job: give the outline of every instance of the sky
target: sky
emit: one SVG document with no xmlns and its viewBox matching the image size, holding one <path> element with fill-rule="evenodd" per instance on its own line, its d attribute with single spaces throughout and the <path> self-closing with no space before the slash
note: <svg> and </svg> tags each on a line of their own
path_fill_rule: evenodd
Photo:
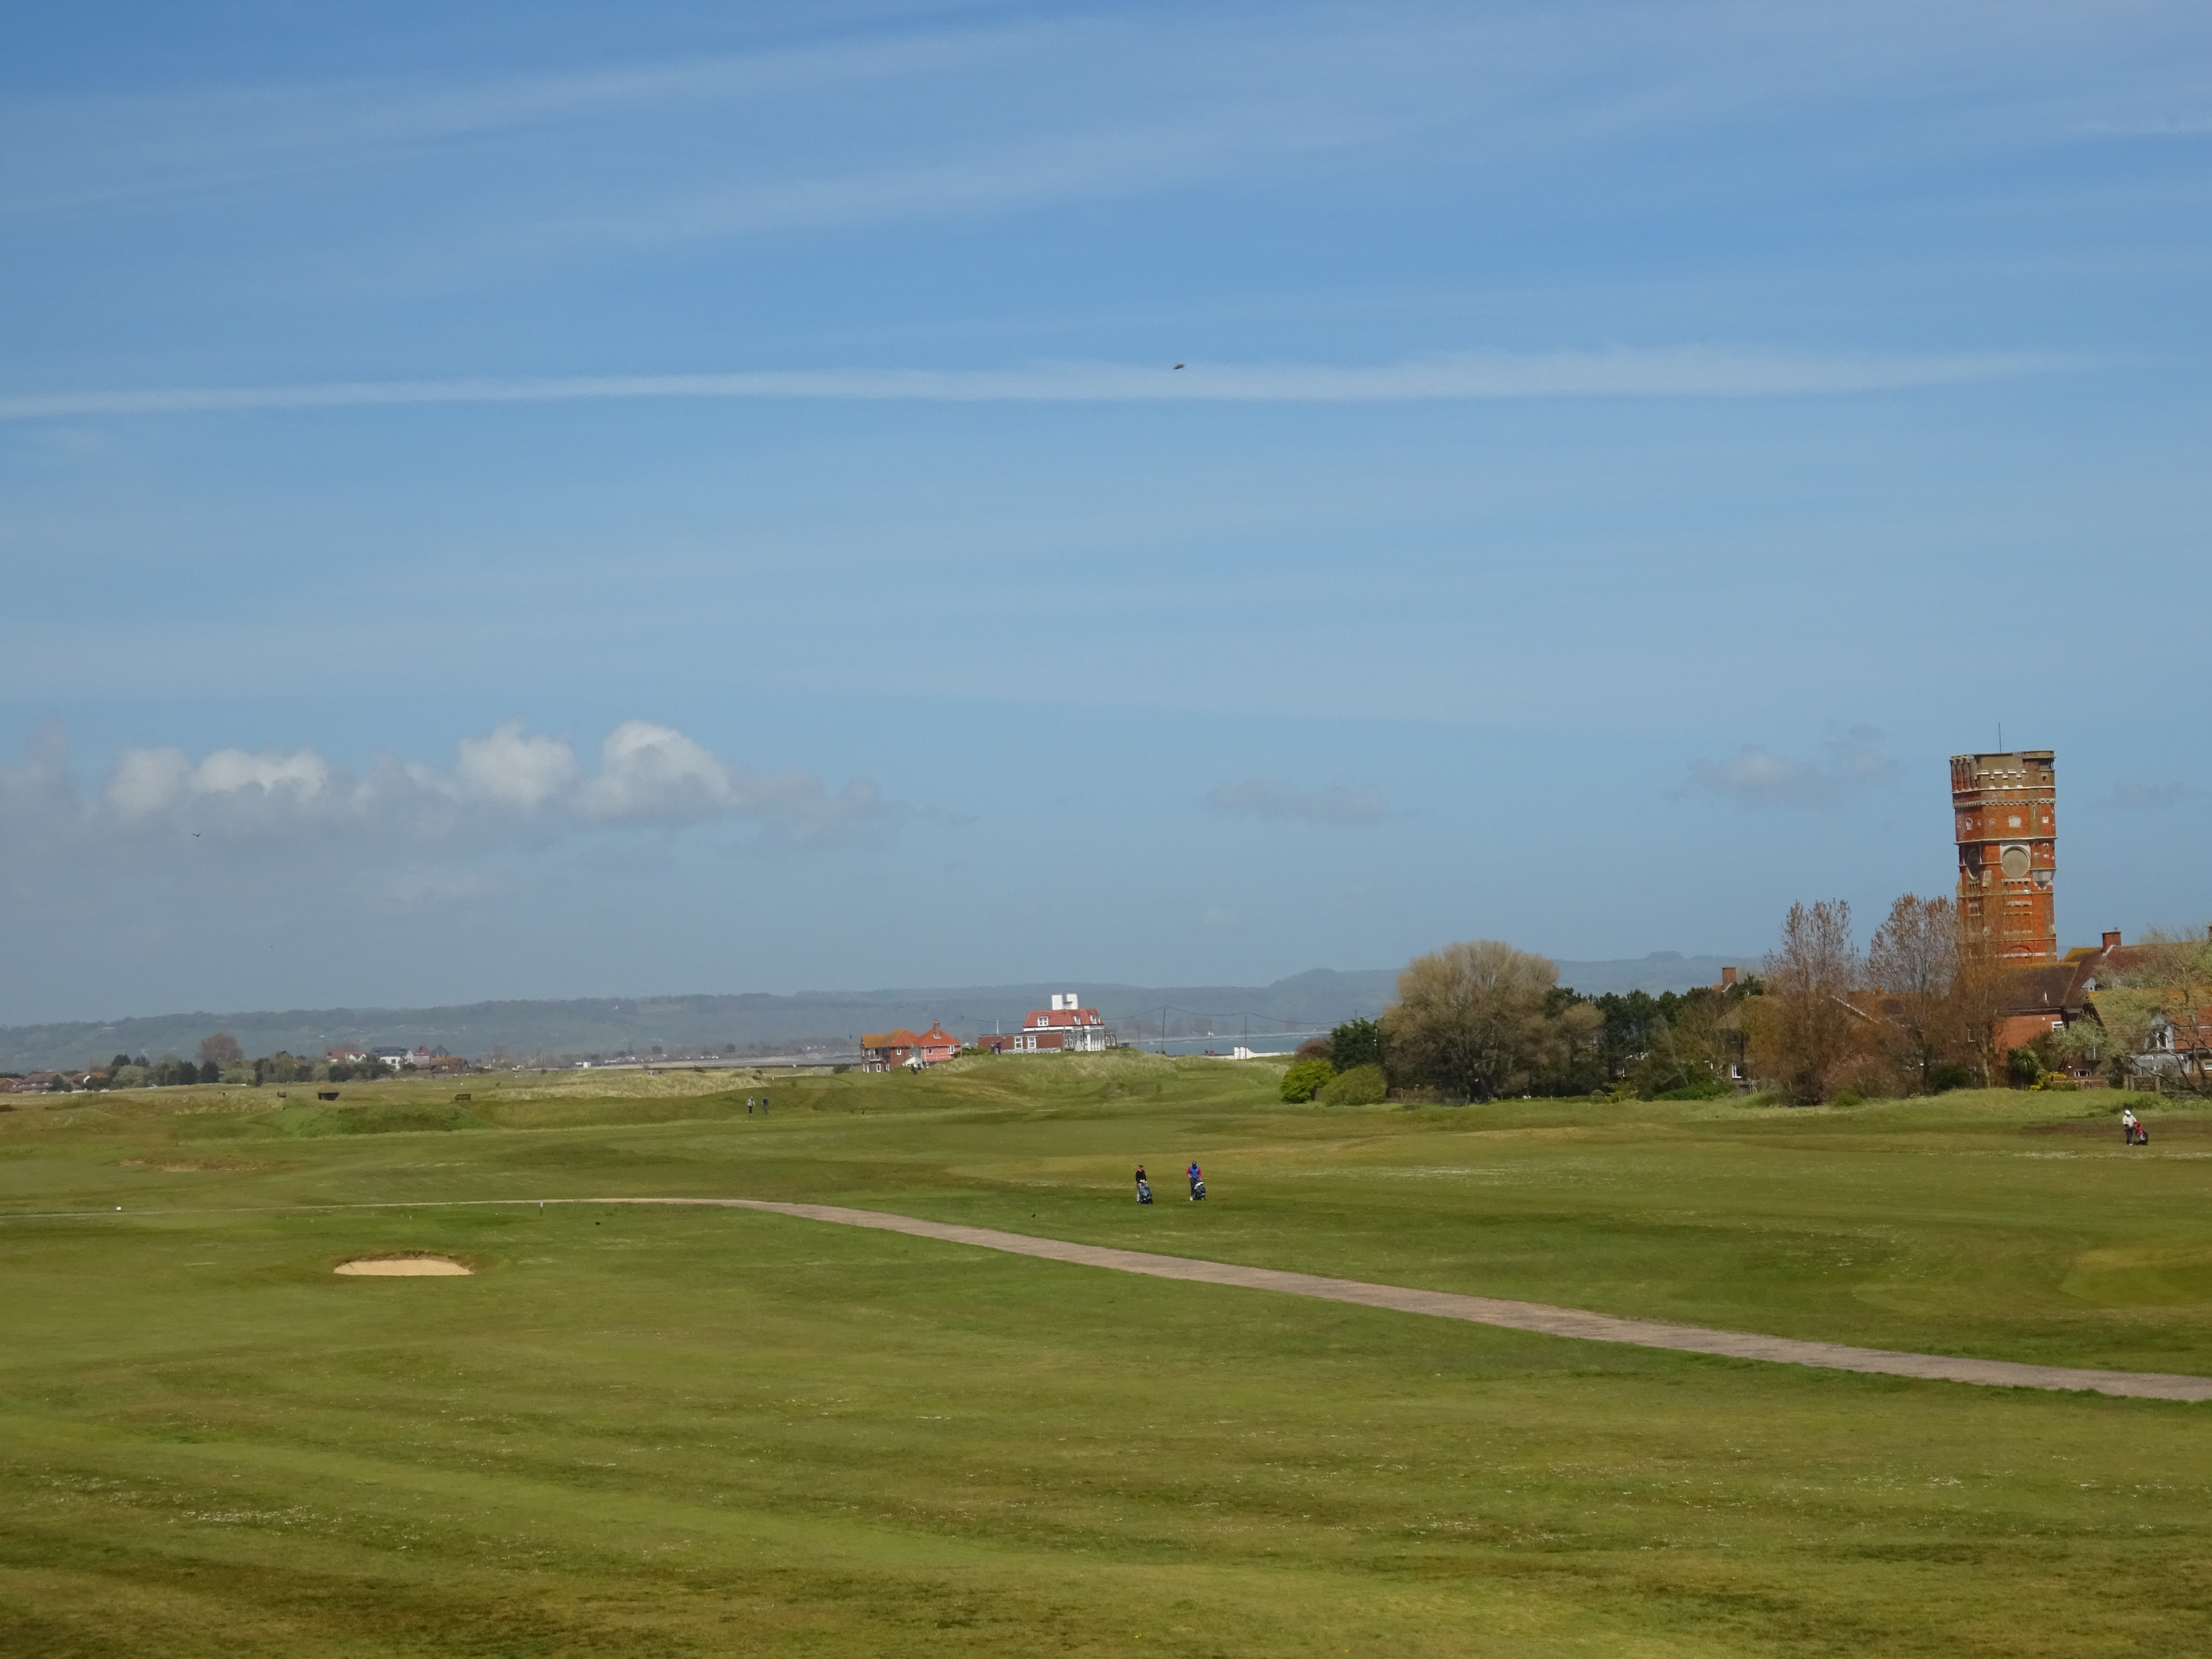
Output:
<svg viewBox="0 0 2212 1659">
<path fill-rule="evenodd" d="M 209 1009 L 1014 981 L 1261 982 L 1315 966 L 1376 967 L 1475 936 L 1572 958 L 1767 949 L 1792 901 L 1847 897 L 1867 930 L 1897 894 L 1951 888 L 1948 756 L 2007 745 L 2057 751 L 2063 942 L 2212 918 L 2205 718 L 2212 9 L 2179 3 L 1054 4 L 114 4 L 89 0 L 0 20 L 0 1024 Z"/>
</svg>

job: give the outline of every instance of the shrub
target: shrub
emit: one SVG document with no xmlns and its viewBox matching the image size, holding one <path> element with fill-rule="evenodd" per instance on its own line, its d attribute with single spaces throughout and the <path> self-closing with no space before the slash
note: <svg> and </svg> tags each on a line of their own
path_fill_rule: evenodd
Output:
<svg viewBox="0 0 2212 1659">
<path fill-rule="evenodd" d="M 1722 1098 L 1734 1095 L 1735 1090 L 1730 1084 L 1717 1079 L 1708 1079 L 1666 1091 L 1652 1097 L 1654 1100 L 1664 1102 L 1686 1102 Z"/>
<path fill-rule="evenodd" d="M 1931 1092 L 1937 1093 L 1975 1086 L 1977 1075 L 1971 1066 L 1955 1063 L 1942 1063 L 1932 1068 L 1929 1080 Z"/>
<path fill-rule="evenodd" d="M 1846 1090 L 1834 1096 L 1832 1104 L 1843 1107 L 1855 1107 L 1863 1103 L 1863 1097 L 1852 1091 Z"/>
<path fill-rule="evenodd" d="M 1382 1067 L 1374 1063 L 1355 1066 L 1337 1075 L 1320 1090 L 1318 1097 L 1323 1103 L 1332 1105 L 1366 1105 L 1383 1103 L 1388 1093 L 1388 1083 Z"/>
<path fill-rule="evenodd" d="M 1336 1077 L 1335 1068 L 1325 1059 L 1316 1058 L 1299 1060 L 1291 1066 L 1284 1074 L 1281 1085 L 1281 1098 L 1286 1103 L 1304 1103 L 1313 1100 L 1316 1093 Z"/>
<path fill-rule="evenodd" d="M 1313 1037 L 1301 1043 L 1295 1051 L 1294 1059 L 1299 1060 L 1316 1059 L 1328 1060 L 1334 1065 L 1330 1042 L 1326 1037 Z"/>
<path fill-rule="evenodd" d="M 2039 1080 L 2043 1069 L 2040 1060 L 2032 1049 L 2026 1048 L 2014 1048 L 2008 1051 L 2006 1059 L 2006 1075 L 2011 1085 L 2017 1088 L 2031 1086 Z"/>
</svg>

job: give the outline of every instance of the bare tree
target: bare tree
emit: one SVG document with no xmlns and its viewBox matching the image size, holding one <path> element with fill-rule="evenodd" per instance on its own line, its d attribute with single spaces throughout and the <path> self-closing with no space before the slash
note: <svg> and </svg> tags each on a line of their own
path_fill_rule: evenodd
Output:
<svg viewBox="0 0 2212 1659">
<path fill-rule="evenodd" d="M 1575 1042 L 1594 1031 L 1600 1018 L 1595 1010 L 1579 1002 L 1554 1012 L 1548 1006 L 1559 975 L 1553 962 L 1495 940 L 1459 942 L 1413 961 L 1398 976 L 1398 1000 L 1381 1018 L 1391 1072 L 1466 1098 L 1482 1100 L 1519 1091 L 1539 1073 L 1560 1068 Z"/>
<path fill-rule="evenodd" d="M 1888 915 L 1870 940 L 1866 972 L 1869 987 L 1880 994 L 1897 1060 L 1912 1075 L 1921 1092 L 1936 1092 L 1937 1068 L 1951 1061 L 1965 1044 L 1962 1029 L 1960 920 L 1954 901 L 1906 894 L 1893 902 Z"/>
<path fill-rule="evenodd" d="M 1785 920 L 1781 949 L 1767 956 L 1760 973 L 1766 988 L 1761 1015 L 1753 1033 L 1753 1056 L 1757 1071 L 1793 1103 L 1811 1104 L 1824 1101 L 1852 1068 L 1864 1061 L 1873 1035 L 1873 1021 L 1850 1000 L 1863 985 L 1863 965 L 1854 941 L 1849 903 L 1840 899 L 1793 906 Z"/>
<path fill-rule="evenodd" d="M 1982 1087 L 1997 1086 L 2006 1056 L 1998 1052 L 1996 1043 L 2000 1021 L 2008 1002 L 2008 986 L 2016 967 L 2002 956 L 2002 939 L 1995 929 L 1972 927 L 1962 914 L 1957 989 L 1954 994 L 1954 1018 L 1961 1050 L 1981 1075 Z"/>
<path fill-rule="evenodd" d="M 242 1064 L 246 1058 L 240 1044 L 228 1033 L 219 1031 L 203 1039 L 198 1046 L 198 1058 L 202 1064 L 212 1064 L 219 1068 Z"/>
</svg>

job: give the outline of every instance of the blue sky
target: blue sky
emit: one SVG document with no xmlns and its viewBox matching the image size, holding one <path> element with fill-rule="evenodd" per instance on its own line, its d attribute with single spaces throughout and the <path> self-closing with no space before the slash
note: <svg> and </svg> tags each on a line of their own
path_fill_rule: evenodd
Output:
<svg viewBox="0 0 2212 1659">
<path fill-rule="evenodd" d="M 0 1021 L 226 1007 L 1059 979 L 1195 983 L 1395 962 L 1451 939 L 1488 935 L 1568 957 L 1764 949 L 1792 899 L 1846 896 L 1863 913 L 1951 881 L 1946 757 L 2005 742 L 2059 751 L 2061 932 L 2202 924 L 2212 912 L 2203 760 L 2212 13 L 2178 3 L 1959 5 L 1914 5 L 441 7 L 19 7 L 0 38 L 0 558 L 9 617 L 0 695 Z"/>
</svg>

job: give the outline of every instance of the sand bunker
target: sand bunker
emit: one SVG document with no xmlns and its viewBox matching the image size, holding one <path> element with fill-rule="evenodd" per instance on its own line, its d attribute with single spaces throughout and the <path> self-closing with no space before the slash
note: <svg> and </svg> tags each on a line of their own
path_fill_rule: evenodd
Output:
<svg viewBox="0 0 2212 1659">
<path fill-rule="evenodd" d="M 341 1263 L 333 1270 L 337 1274 L 352 1276 L 469 1276 L 473 1270 L 452 1259 L 430 1255 L 402 1255 L 359 1259 Z"/>
</svg>

